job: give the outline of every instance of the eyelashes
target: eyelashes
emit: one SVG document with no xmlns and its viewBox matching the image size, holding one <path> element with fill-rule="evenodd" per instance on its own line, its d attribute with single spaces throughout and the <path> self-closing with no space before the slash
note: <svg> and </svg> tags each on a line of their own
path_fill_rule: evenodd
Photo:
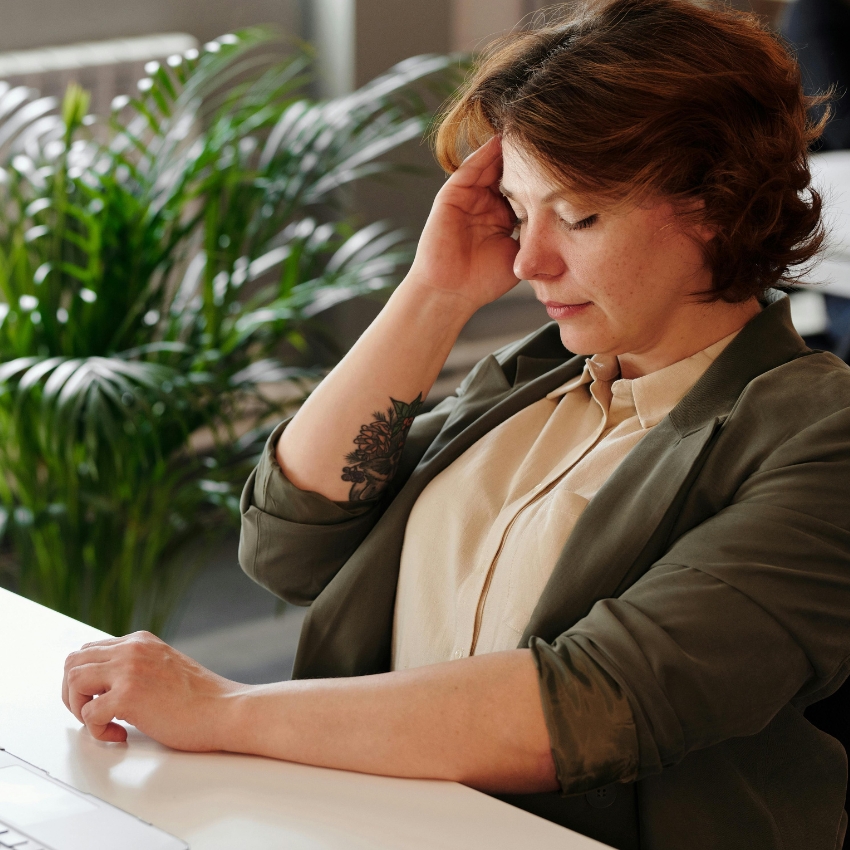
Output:
<svg viewBox="0 0 850 850">
<path fill-rule="evenodd" d="M 578 230 L 590 227 L 598 220 L 598 214 L 594 214 L 574 223 L 564 222 L 570 230 Z"/>
<path fill-rule="evenodd" d="M 569 230 L 574 231 L 589 228 L 597 222 L 598 218 L 598 214 L 593 214 L 575 222 L 570 222 L 564 219 L 561 219 L 562 224 Z M 514 215 L 514 224 L 515 228 L 520 228 L 526 224 L 527 219 Z"/>
</svg>

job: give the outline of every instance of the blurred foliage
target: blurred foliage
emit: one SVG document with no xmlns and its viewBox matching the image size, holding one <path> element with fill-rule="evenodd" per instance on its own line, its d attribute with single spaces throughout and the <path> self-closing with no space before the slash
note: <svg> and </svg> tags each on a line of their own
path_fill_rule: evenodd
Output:
<svg viewBox="0 0 850 850">
<path fill-rule="evenodd" d="M 428 91 L 450 86 L 452 60 L 436 56 L 410 59 L 352 95 L 320 103 L 304 97 L 311 57 L 260 29 L 222 37 L 205 48 L 149 65 L 137 98 L 117 97 L 108 120 L 88 116 L 89 94 L 72 84 L 61 105 L 30 90 L 0 84 L 0 561 L 4 584 L 46 605 L 116 635 L 140 627 L 160 630 L 193 572 L 184 544 L 238 516 L 238 493 L 261 448 L 268 420 L 283 408 L 264 389 L 286 380 L 302 386 L 318 373 L 303 362 L 317 314 L 336 302 L 391 286 L 411 255 L 407 236 L 382 222 L 354 230 L 340 212 L 340 189 L 357 180 L 392 169 L 384 155 L 422 134 L 429 118 Z"/>
</svg>

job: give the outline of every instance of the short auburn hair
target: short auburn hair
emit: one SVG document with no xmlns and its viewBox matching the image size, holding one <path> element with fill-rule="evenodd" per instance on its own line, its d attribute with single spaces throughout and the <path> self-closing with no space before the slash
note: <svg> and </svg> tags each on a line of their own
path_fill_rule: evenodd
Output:
<svg viewBox="0 0 850 850">
<path fill-rule="evenodd" d="M 828 114 L 815 123 L 808 118 L 812 106 L 826 102 L 827 94 L 811 98 L 803 94 L 799 67 L 784 43 L 754 16 L 721 7 L 698 6 L 686 0 L 588 0 L 556 8 L 555 17 L 497 40 L 480 56 L 470 76 L 442 114 L 435 138 L 436 157 L 448 172 L 456 170 L 466 155 L 498 133 L 529 151 L 562 189 L 611 203 L 634 202 L 653 194 L 680 201 L 716 234 L 704 246 L 706 262 L 714 277 L 711 291 L 700 295 L 709 300 L 742 301 L 796 281 L 822 245 L 821 197 L 810 185 L 808 146 L 820 135 Z"/>
</svg>

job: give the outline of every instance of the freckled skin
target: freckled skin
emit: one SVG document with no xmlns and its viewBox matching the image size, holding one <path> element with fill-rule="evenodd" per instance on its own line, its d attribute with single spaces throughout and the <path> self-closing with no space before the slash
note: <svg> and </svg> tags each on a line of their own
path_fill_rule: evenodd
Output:
<svg viewBox="0 0 850 850">
<path fill-rule="evenodd" d="M 520 249 L 513 263 L 516 277 L 529 280 L 539 300 L 564 304 L 591 304 L 576 315 L 558 319 L 563 344 L 574 353 L 619 355 L 623 377 L 635 377 L 661 368 L 702 349 L 739 328 L 760 309 L 756 298 L 738 305 L 724 302 L 701 303 L 693 294 L 711 288 L 711 271 L 705 265 L 700 244 L 713 235 L 707 227 L 684 224 L 668 199 L 658 198 L 639 207 L 609 211 L 557 189 L 554 195 L 551 177 L 525 152 L 504 139 L 502 187 L 520 221 Z M 585 227 L 589 216 L 596 216 Z"/>
</svg>

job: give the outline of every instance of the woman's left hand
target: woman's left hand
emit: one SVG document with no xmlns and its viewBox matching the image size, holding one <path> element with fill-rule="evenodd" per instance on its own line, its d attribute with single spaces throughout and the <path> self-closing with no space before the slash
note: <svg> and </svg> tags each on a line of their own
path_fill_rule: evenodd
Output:
<svg viewBox="0 0 850 850">
<path fill-rule="evenodd" d="M 207 751 L 221 749 L 224 738 L 228 698 L 247 688 L 213 673 L 148 632 L 138 632 L 128 636 L 89 643 L 67 657 L 61 694 L 65 705 L 97 740 L 123 743 L 127 737 L 126 729 L 113 720 L 124 720 L 159 742 L 178 750 Z"/>
</svg>

